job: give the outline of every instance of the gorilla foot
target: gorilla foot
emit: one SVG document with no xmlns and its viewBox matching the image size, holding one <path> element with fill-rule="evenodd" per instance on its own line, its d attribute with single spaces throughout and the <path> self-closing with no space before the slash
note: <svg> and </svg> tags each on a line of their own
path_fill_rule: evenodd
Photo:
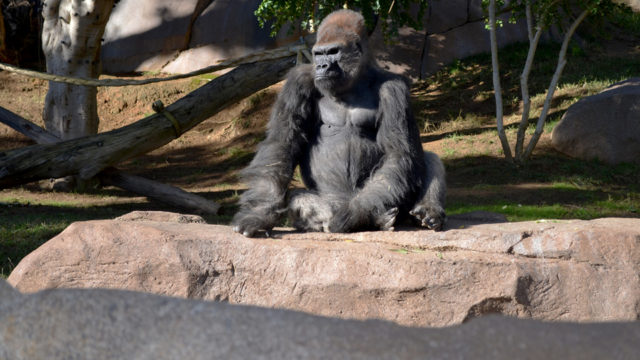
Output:
<svg viewBox="0 0 640 360">
<path fill-rule="evenodd" d="M 232 222 L 232 230 L 246 237 L 255 237 L 259 234 L 260 230 L 266 230 L 266 236 L 269 237 L 270 236 L 270 232 L 273 226 L 267 226 L 264 221 L 257 216 L 250 214 L 246 214 L 238 213 L 234 218 Z"/>
<path fill-rule="evenodd" d="M 445 212 L 441 207 L 419 205 L 408 213 L 415 218 L 421 226 L 436 231 L 440 231 L 443 229 L 446 218 Z"/>
<path fill-rule="evenodd" d="M 376 225 L 380 230 L 387 231 L 393 231 L 396 218 L 400 210 L 396 207 L 390 209 L 381 215 L 376 219 Z"/>
</svg>

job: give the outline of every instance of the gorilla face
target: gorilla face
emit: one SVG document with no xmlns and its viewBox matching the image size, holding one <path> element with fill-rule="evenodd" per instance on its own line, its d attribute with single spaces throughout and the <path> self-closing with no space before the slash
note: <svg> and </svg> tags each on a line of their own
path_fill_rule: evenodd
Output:
<svg viewBox="0 0 640 360">
<path fill-rule="evenodd" d="M 336 96 L 346 92 L 350 90 L 360 76 L 362 69 L 366 67 L 367 63 L 363 48 L 359 41 L 343 43 L 320 44 L 313 47 L 313 54 L 315 69 L 314 81 L 317 88 L 324 93 Z"/>
</svg>

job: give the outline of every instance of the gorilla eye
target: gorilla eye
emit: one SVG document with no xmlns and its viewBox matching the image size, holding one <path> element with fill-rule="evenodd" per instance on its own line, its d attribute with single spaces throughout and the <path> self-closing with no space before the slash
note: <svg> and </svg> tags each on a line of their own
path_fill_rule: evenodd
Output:
<svg viewBox="0 0 640 360">
<path fill-rule="evenodd" d="M 330 55 L 334 55 L 338 53 L 339 52 L 339 48 L 335 47 L 336 48 L 331 48 L 327 50 L 327 54 Z"/>
</svg>

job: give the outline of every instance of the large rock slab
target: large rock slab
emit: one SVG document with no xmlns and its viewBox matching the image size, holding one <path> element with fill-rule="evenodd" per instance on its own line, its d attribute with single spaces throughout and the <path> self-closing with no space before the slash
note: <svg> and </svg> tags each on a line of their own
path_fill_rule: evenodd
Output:
<svg viewBox="0 0 640 360">
<path fill-rule="evenodd" d="M 7 279 L 23 293 L 52 288 L 112 288 L 135 290 L 173 296 L 296 310 L 322 315 L 359 319 L 380 318 L 411 326 L 442 326 L 456 324 L 487 313 L 499 313 L 526 318 L 573 321 L 637 320 L 640 316 L 640 219 L 609 218 L 589 221 L 562 221 L 507 223 L 473 225 L 474 221 L 454 219 L 445 232 L 414 230 L 344 234 L 276 232 L 273 238 L 249 239 L 234 233 L 228 226 L 173 222 L 106 220 L 75 223 L 22 260 Z"/>
<path fill-rule="evenodd" d="M 409 328 L 382 321 L 361 321 L 332 319 L 289 311 L 171 298 L 156 295 L 114 290 L 53 290 L 27 295 L 18 292 L 0 278 L 0 358 L 17 360 L 28 359 L 218 359 L 420 359 L 540 359 L 547 358 L 570 359 L 633 359 L 640 351 L 640 322 L 596 324 L 546 323 L 493 316 L 475 320 L 462 326 L 440 329 Z"/>
<path fill-rule="evenodd" d="M 616 164 L 622 162 L 640 162 L 640 78 L 633 78 L 615 84 L 596 95 L 590 96 L 582 99 L 568 108 L 561 120 L 554 129 L 552 135 L 552 143 L 555 149 L 572 157 L 588 160 L 597 159 L 610 164 Z"/>
<path fill-rule="evenodd" d="M 539 359 L 551 357 L 561 359 L 633 359 L 640 350 L 640 322 L 597 324 L 546 323 L 497 317 L 485 317 L 460 326 L 442 329 L 409 328 L 382 321 L 361 321 L 332 319 L 289 311 L 188 300 L 117 290 L 51 290 L 29 295 L 20 294 L 0 278 L 0 359 L 213 359 L 455 359 Z"/>
</svg>

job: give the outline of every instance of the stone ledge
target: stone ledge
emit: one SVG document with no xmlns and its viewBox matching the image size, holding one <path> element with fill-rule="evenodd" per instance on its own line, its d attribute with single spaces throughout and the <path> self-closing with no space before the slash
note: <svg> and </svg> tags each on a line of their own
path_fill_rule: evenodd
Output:
<svg viewBox="0 0 640 360">
<path fill-rule="evenodd" d="M 109 288 L 142 291 L 173 296 L 296 310 L 327 316 L 359 319 L 380 318 L 411 326 L 442 326 L 456 324 L 487 313 L 497 313 L 544 320 L 591 321 L 636 320 L 640 314 L 640 219 L 609 218 L 589 221 L 574 221 L 479 224 L 471 220 L 448 223 L 457 228 L 439 233 L 423 230 L 345 234 L 296 233 L 282 229 L 275 232 L 274 238 L 249 239 L 234 233 L 227 226 L 172 222 L 103 220 L 75 223 L 21 261 L 7 280 L 22 292 L 33 292 L 50 288 Z"/>
</svg>

